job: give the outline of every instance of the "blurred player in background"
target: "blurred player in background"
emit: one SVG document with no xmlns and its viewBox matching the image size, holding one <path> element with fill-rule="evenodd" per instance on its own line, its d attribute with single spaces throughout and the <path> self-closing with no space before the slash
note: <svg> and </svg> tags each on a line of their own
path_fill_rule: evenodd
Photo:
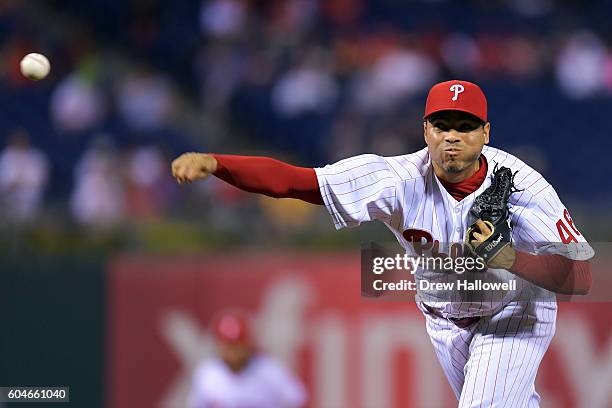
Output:
<svg viewBox="0 0 612 408">
<path fill-rule="evenodd" d="M 258 350 L 254 338 L 248 319 L 245 315 L 235 312 L 224 312 L 214 320 L 212 328 L 217 344 L 217 356 L 202 362 L 195 370 L 190 400 L 190 408 L 295 408 L 304 407 L 306 400 L 306 394 L 303 384 L 295 376 L 279 363 Z"/>
</svg>

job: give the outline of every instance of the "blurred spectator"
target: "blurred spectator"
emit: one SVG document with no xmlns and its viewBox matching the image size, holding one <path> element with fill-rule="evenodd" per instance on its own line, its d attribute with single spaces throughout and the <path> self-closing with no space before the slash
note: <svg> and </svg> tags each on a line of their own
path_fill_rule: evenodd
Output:
<svg viewBox="0 0 612 408">
<path fill-rule="evenodd" d="M 502 62 L 509 76 L 528 78 L 533 77 L 541 70 L 542 60 L 538 49 L 536 43 L 526 36 L 516 35 L 506 40 L 502 55 Z"/>
<path fill-rule="evenodd" d="M 160 216 L 165 206 L 168 196 L 163 188 L 164 180 L 169 178 L 169 172 L 167 172 L 167 164 L 159 149 L 153 146 L 137 147 L 129 156 L 127 160 L 126 207 L 127 215 L 136 219 L 151 219 Z"/>
<path fill-rule="evenodd" d="M 236 36 L 242 32 L 247 17 L 245 7 L 245 2 L 241 0 L 213 0 L 211 1 L 203 1 L 200 16 L 200 25 L 203 32 L 214 37 L 223 38 Z"/>
<path fill-rule="evenodd" d="M 463 33 L 454 33 L 445 37 L 441 46 L 441 58 L 452 73 L 458 77 L 474 72 L 481 63 L 482 57 L 480 50 L 476 42 L 470 35 Z"/>
<path fill-rule="evenodd" d="M 323 49 L 313 48 L 306 52 L 301 61 L 282 76 L 280 77 L 273 90 L 273 104 L 277 112 L 284 116 L 290 117 L 311 112 L 320 113 L 327 111 L 332 107 L 338 96 L 338 86 L 333 78 L 326 54 Z"/>
<path fill-rule="evenodd" d="M 604 89 L 606 76 L 605 67 L 609 52 L 601 40 L 592 31 L 582 31 L 571 34 L 557 59 L 556 74 L 561 88 L 569 97 L 577 99 L 587 98 L 595 95 Z"/>
<path fill-rule="evenodd" d="M 217 344 L 217 357 L 202 362 L 195 370 L 189 405 L 194 408 L 207 407 L 291 408 L 305 407 L 306 397 L 304 386 L 298 379 L 278 362 L 259 351 L 254 343 L 254 337 L 248 320 L 242 313 L 227 312 L 220 315 L 213 323 L 213 331 Z"/>
<path fill-rule="evenodd" d="M 91 129 L 101 121 L 107 111 L 105 98 L 92 79 L 78 73 L 72 73 L 61 81 L 57 86 L 52 95 L 51 100 L 51 114 L 56 127 L 63 132 L 72 132 L 85 131 Z"/>
<path fill-rule="evenodd" d="M 123 119 L 131 128 L 141 130 L 152 130 L 161 129 L 167 126 L 175 107 L 175 102 L 172 87 L 168 79 L 162 75 L 152 73 L 145 69 L 142 69 L 137 72 L 132 73 L 125 78 L 118 85 L 116 98 L 118 110 Z"/>
<path fill-rule="evenodd" d="M 245 70 L 244 62 L 244 56 L 235 49 L 231 47 L 219 44 L 215 44 L 200 51 L 195 60 L 194 68 L 195 74 L 201 85 L 202 102 L 209 107 L 216 108 L 223 107 L 228 101 L 243 75 Z"/>
<path fill-rule="evenodd" d="M 382 57 L 367 74 L 356 81 L 355 98 L 359 107 L 368 112 L 384 112 L 394 107 L 404 99 L 422 91 L 434 82 L 438 74 L 437 65 L 427 56 L 413 49 L 397 47 Z"/>
<path fill-rule="evenodd" d="M 82 224 L 99 227 L 109 227 L 120 220 L 124 213 L 124 192 L 120 176 L 119 161 L 109 136 L 99 135 L 94 140 L 91 147 L 85 152 L 77 164 L 75 171 L 75 185 L 70 202 L 73 215 Z"/>
<path fill-rule="evenodd" d="M 39 213 L 42 201 L 44 189 L 49 177 L 49 168 L 46 156 L 39 150 L 30 145 L 28 133 L 23 129 L 17 129 L 11 134 L 7 145 L 0 155 L 0 197 L 4 208 L 2 212 L 6 219 L 20 223 L 33 221 Z"/>
</svg>

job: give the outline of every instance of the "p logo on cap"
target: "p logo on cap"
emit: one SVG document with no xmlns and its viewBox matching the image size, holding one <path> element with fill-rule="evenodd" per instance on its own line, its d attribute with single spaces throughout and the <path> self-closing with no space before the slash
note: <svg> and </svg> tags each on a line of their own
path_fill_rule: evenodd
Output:
<svg viewBox="0 0 612 408">
<path fill-rule="evenodd" d="M 433 86 L 429 92 L 427 99 L 425 108 L 424 119 L 434 113 L 447 110 L 451 110 L 460 111 L 472 114 L 485 122 L 487 121 L 487 101 L 485 95 L 478 85 L 467 81 L 455 80 L 438 83 Z"/>
<path fill-rule="evenodd" d="M 460 84 L 453 84 L 455 85 L 451 85 L 450 90 L 452 92 L 454 92 L 454 97 L 453 95 L 452 101 L 457 101 L 460 93 L 464 92 L 465 88 Z"/>
</svg>

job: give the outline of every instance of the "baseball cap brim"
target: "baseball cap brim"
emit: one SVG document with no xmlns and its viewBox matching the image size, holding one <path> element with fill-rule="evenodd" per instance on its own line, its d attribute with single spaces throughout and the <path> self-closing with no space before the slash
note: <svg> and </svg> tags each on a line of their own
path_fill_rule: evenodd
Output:
<svg viewBox="0 0 612 408">
<path fill-rule="evenodd" d="M 433 115 L 437 113 L 451 111 L 456 111 L 465 113 L 485 123 L 488 121 L 476 115 L 472 112 L 466 109 L 458 108 L 439 108 L 441 109 L 434 110 L 427 115 L 428 116 L 423 116 L 423 120 L 427 120 L 429 118 Z"/>
</svg>

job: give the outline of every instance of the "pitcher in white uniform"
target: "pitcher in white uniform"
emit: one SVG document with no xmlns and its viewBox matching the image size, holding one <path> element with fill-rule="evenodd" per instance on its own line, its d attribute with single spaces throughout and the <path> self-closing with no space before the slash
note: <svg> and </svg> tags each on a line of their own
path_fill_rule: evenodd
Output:
<svg viewBox="0 0 612 408">
<path fill-rule="evenodd" d="M 424 139 L 427 147 L 414 153 L 390 157 L 367 154 L 349 158 L 321 168 L 299 168 L 270 158 L 196 153 L 185 153 L 172 162 L 172 172 L 179 183 L 203 179 L 212 174 L 242 189 L 275 197 L 297 198 L 311 203 L 325 205 L 337 229 L 357 226 L 366 221 L 379 220 L 388 227 L 408 253 L 412 253 L 414 243 L 444 244 L 464 242 L 467 228 L 475 221 L 468 215 L 474 199 L 490 185 L 492 172 L 497 165 L 512 169 L 517 192 L 511 195 L 509 205 L 513 242 L 489 262 L 484 276 L 503 282 L 517 280 L 521 288 L 536 294 L 528 300 L 516 297 L 516 292 L 473 299 L 435 297 L 435 293 L 425 292 L 417 294 L 417 305 L 425 316 L 427 330 L 441 365 L 461 407 L 538 407 L 540 398 L 534 386 L 538 368 L 554 334 L 557 309 L 554 293 L 586 294 L 592 284 L 589 260 L 594 253 L 553 188 L 539 173 L 511 154 L 488 146 L 492 129 L 487 117 L 487 100 L 480 87 L 467 81 L 453 80 L 434 85 L 429 92 L 423 118 Z M 484 241 L 492 232 L 485 227 L 480 230 L 480 240 Z"/>
<path fill-rule="evenodd" d="M 213 331 L 217 344 L 218 356 L 204 361 L 194 371 L 190 402 L 190 408 L 300 408 L 306 405 L 306 394 L 304 386 L 298 378 L 280 363 L 263 353 L 257 351 L 248 320 L 244 314 L 233 312 L 224 312 L 213 322 Z"/>
</svg>

